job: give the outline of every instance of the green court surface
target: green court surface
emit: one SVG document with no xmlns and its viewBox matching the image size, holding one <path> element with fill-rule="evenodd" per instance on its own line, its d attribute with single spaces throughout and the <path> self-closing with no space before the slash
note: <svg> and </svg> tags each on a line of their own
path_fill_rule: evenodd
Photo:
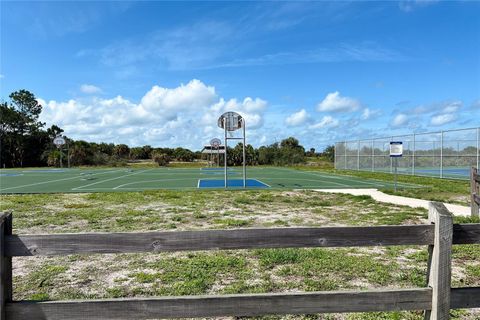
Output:
<svg viewBox="0 0 480 320">
<path fill-rule="evenodd" d="M 85 169 L 45 169 L 0 169 L 0 193 L 28 193 L 105 192 L 137 191 L 161 189 L 200 189 L 207 188 L 211 189 L 223 187 L 224 171 L 219 168 L 156 168 L 134 169 L 121 168 Z M 393 182 L 388 182 L 333 174 L 315 171 L 309 171 L 272 167 L 253 167 L 247 169 L 247 177 L 250 181 L 249 188 L 298 189 L 365 188 L 393 188 Z M 244 184 L 237 183 L 242 179 L 242 171 L 238 168 L 228 170 L 228 179 L 235 182 L 233 189 L 237 189 Z M 399 184 L 399 188 L 419 187 L 414 185 Z"/>
</svg>

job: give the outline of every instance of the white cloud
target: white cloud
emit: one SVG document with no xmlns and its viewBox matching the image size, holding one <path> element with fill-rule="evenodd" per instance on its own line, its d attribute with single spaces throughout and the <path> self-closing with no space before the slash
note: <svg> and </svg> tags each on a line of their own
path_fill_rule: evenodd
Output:
<svg viewBox="0 0 480 320">
<path fill-rule="evenodd" d="M 217 118 L 225 111 L 236 111 L 243 115 L 246 120 L 247 130 L 253 138 L 256 129 L 262 128 L 263 122 L 263 114 L 267 106 L 267 102 L 259 98 L 253 98 L 247 97 L 242 100 L 232 99 L 227 100 L 217 96 L 214 87 L 208 86 L 198 80 L 192 80 L 186 84 L 173 88 L 154 86 L 137 102 L 131 101 L 120 96 L 107 99 L 96 97 L 86 97 L 64 101 L 46 101 L 39 99 L 40 103 L 44 106 L 40 119 L 49 125 L 56 124 L 64 129 L 66 135 L 75 139 L 82 139 L 90 141 L 101 141 L 137 145 L 150 144 L 154 146 L 176 146 L 180 145 L 194 149 L 199 149 L 214 136 L 221 136 L 223 132 L 216 125 Z"/>
<path fill-rule="evenodd" d="M 391 123 L 392 126 L 395 127 L 399 127 L 407 124 L 408 122 L 408 118 L 406 114 L 405 114 L 399 113 L 401 114 L 396 115 L 393 119 Z"/>
<path fill-rule="evenodd" d="M 3 79 L 5 76 L 2 74 L 0 74 L 0 79 Z"/>
<path fill-rule="evenodd" d="M 338 91 L 330 93 L 326 96 L 324 100 L 319 103 L 316 110 L 323 112 L 349 112 L 356 111 L 361 105 L 359 101 L 355 99 L 348 97 L 342 97 Z"/>
<path fill-rule="evenodd" d="M 455 114 L 447 113 L 449 114 L 442 114 L 434 116 L 431 119 L 431 124 L 435 126 L 439 126 L 442 125 L 455 121 L 457 118 Z"/>
<path fill-rule="evenodd" d="M 101 93 L 102 91 L 100 88 L 94 85 L 88 84 L 82 84 L 80 87 L 80 91 L 86 94 L 92 94 Z"/>
<path fill-rule="evenodd" d="M 244 117 L 247 129 L 259 129 L 263 124 L 263 112 L 267 106 L 267 102 L 259 98 L 253 99 L 247 96 L 243 101 L 239 101 L 236 99 L 232 99 L 226 100 L 222 98 L 206 110 L 205 111 L 202 120 L 205 125 L 210 125 L 214 123 L 215 127 L 219 116 L 225 112 L 232 111 L 239 113 Z"/>
<path fill-rule="evenodd" d="M 179 112 L 191 110 L 192 111 L 201 109 L 213 103 L 216 98 L 215 88 L 207 86 L 199 80 L 194 79 L 187 84 L 186 85 L 182 84 L 178 87 L 173 89 L 154 86 L 141 100 L 141 107 L 146 113 L 150 112 L 161 115 L 170 120 L 176 117 Z"/>
<path fill-rule="evenodd" d="M 427 6 L 435 3 L 439 1 L 437 0 L 405 0 L 399 2 L 399 7 L 402 11 L 406 12 L 410 12 L 418 8 Z"/>
<path fill-rule="evenodd" d="M 446 104 L 443 108 L 442 113 L 454 113 L 459 110 L 462 106 L 463 105 L 462 101 L 454 101 Z"/>
<path fill-rule="evenodd" d="M 330 116 L 324 116 L 320 121 L 308 127 L 311 129 L 315 129 L 328 128 L 337 127 L 339 124 L 339 120 L 334 118 Z"/>
<path fill-rule="evenodd" d="M 380 114 L 380 110 L 374 110 L 367 108 L 365 108 L 362 113 L 361 118 L 362 120 L 366 120 L 371 119 L 379 115 Z"/>
<path fill-rule="evenodd" d="M 297 112 L 292 114 L 286 118 L 285 123 L 289 126 L 299 126 L 306 123 L 307 122 L 309 118 L 308 114 L 305 109 L 301 109 L 301 110 Z"/>
</svg>

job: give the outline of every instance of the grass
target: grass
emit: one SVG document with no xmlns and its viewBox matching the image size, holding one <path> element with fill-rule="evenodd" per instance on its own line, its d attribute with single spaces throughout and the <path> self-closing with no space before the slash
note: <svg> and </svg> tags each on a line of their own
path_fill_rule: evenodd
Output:
<svg viewBox="0 0 480 320">
<path fill-rule="evenodd" d="M 107 298 L 153 296 L 331 290 L 360 290 L 380 288 L 405 288 L 425 285 L 427 252 L 424 246 L 395 246 L 391 247 L 240 250 L 230 251 L 186 252 L 154 254 L 75 255 L 54 257 L 14 257 L 14 299 L 20 299 L 49 300 Z M 0 210 L 14 210 L 14 233 L 24 234 L 31 233 L 96 232 L 164 230 L 195 230 L 213 228 L 275 227 L 312 226 L 411 224 L 425 223 L 427 215 L 426 210 L 377 203 L 371 197 L 320 193 L 313 191 L 276 191 L 272 190 L 244 191 L 156 191 L 121 193 L 15 195 L 2 196 Z M 453 286 L 480 286 L 479 264 L 480 245 L 464 245 L 453 247 Z M 422 319 L 421 312 L 390 312 L 338 315 L 307 315 L 294 317 L 306 319 Z M 454 319 L 476 319 L 480 314 L 473 311 L 453 311 Z M 454 222 L 475 222 L 468 219 L 456 218 Z M 286 317 L 262 317 L 266 319 L 292 318 Z"/>
</svg>

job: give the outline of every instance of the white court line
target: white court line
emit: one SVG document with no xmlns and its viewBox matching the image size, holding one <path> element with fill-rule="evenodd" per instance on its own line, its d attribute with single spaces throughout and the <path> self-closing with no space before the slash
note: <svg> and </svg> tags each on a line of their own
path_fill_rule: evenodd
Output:
<svg viewBox="0 0 480 320">
<path fill-rule="evenodd" d="M 134 191 L 155 190 L 168 190 L 172 189 L 185 190 L 200 190 L 206 188 L 214 188 L 210 187 L 199 188 L 192 186 L 194 187 L 141 187 L 141 189 L 133 187 L 129 188 L 115 189 L 119 192 L 126 191 Z M 97 190 L 108 191 L 112 191 L 112 188 L 84 188 L 86 189 L 76 190 L 79 192 L 88 192 Z M 288 188 L 294 190 L 304 190 L 319 189 L 319 186 L 309 186 L 302 188 Z M 338 185 L 323 185 L 322 188 L 335 188 L 339 189 Z M 272 187 L 270 188 L 275 189 L 284 189 L 286 188 Z M 347 189 L 351 187 L 341 188 L 342 189 Z M 268 188 L 263 188 L 266 189 Z"/>
<path fill-rule="evenodd" d="M 5 188 L 0 189 L 0 191 L 13 189 L 26 187 L 38 185 L 55 182 L 69 180 L 81 178 L 79 176 L 75 176 L 75 177 L 66 178 L 54 180 L 45 181 L 31 184 L 26 185 L 18 186 L 13 187 Z M 121 171 L 119 170 L 115 170 L 113 171 L 109 171 L 92 174 L 90 175 L 96 175 L 109 173 Z"/>
<path fill-rule="evenodd" d="M 354 179 L 348 179 L 351 180 L 353 182 L 359 182 L 357 183 L 372 185 L 377 186 L 386 187 L 385 182 L 386 181 L 376 180 L 374 181 L 384 182 L 382 183 L 377 183 L 361 181 L 354 178 L 358 178 L 356 177 L 352 176 L 348 176 L 336 177 L 332 175 L 323 175 L 313 171 L 306 171 L 303 173 L 309 173 L 313 175 L 325 178 L 329 178 L 334 179 L 341 180 L 345 181 L 347 177 L 350 177 Z M 346 184 L 341 184 L 344 185 Z"/>
<path fill-rule="evenodd" d="M 356 180 L 357 177 L 345 175 L 333 174 L 319 174 L 318 172 L 314 171 L 306 170 L 308 171 L 299 170 L 295 170 L 304 174 L 309 174 L 323 178 L 330 179 L 343 180 L 341 181 L 349 180 L 360 183 L 365 184 L 377 186 L 384 186 L 385 188 L 385 181 L 374 179 L 367 178 L 370 180 L 373 180 L 378 181 L 384 183 L 377 183 L 361 181 Z M 280 171 L 289 171 L 289 172 L 293 171 L 292 169 L 282 168 L 274 168 Z M 349 186 L 351 185 L 341 184 L 343 183 L 337 183 L 340 185 L 345 186 Z M 346 179 L 349 178 L 353 178 L 353 180 L 351 179 Z M 334 183 L 336 182 L 331 182 Z"/>
<path fill-rule="evenodd" d="M 206 187 L 200 188 L 200 182 L 201 180 L 210 181 L 217 181 L 221 179 L 207 178 L 205 179 L 200 179 L 199 178 L 197 187 L 198 189 L 209 188 L 223 188 L 221 187 Z M 247 178 L 246 180 L 256 181 L 262 185 L 267 187 L 272 188 L 270 185 L 262 181 L 257 179 Z M 259 186 L 250 186 L 250 187 L 255 188 L 261 187 Z M 241 179 L 237 179 L 235 180 L 240 180 L 244 181 Z M 245 187 L 249 187 L 247 184 L 247 186 Z M 314 181 L 313 179 L 312 181 Z M 234 188 L 236 188 L 235 186 Z M 316 189 L 316 186 L 315 187 Z"/>
<path fill-rule="evenodd" d="M 277 178 L 263 177 L 259 177 L 259 179 L 271 180 L 278 180 L 285 181 L 283 180 L 302 181 L 309 181 L 317 183 L 320 182 L 321 184 L 319 185 L 313 186 L 309 186 L 307 187 L 312 187 L 319 188 L 325 184 L 322 184 L 320 180 L 316 179 L 316 180 L 311 179 L 293 178 Z M 330 183 L 335 184 L 330 186 L 336 186 L 340 185 L 349 188 L 353 187 L 350 185 L 342 185 L 342 184 L 330 181 L 327 181 L 327 183 Z M 265 183 L 261 181 L 261 180 L 259 181 L 263 183 Z"/>
<path fill-rule="evenodd" d="M 136 181 L 120 185 L 116 187 L 112 188 L 113 189 L 119 189 L 124 187 L 124 186 L 137 184 L 141 183 L 143 184 L 153 182 L 172 181 L 176 181 L 195 180 L 195 178 L 188 178 L 186 179 L 162 179 L 148 180 Z"/>
<path fill-rule="evenodd" d="M 341 183 L 330 181 L 329 182 L 331 183 L 346 187 L 348 187 L 350 186 L 342 183 Z M 303 172 L 299 170 L 299 172 L 303 173 L 308 175 L 310 173 L 304 172 Z M 319 175 L 311 173 L 312 175 L 321 177 L 323 176 Z M 322 177 L 325 178 L 327 177 Z"/>
<path fill-rule="evenodd" d="M 154 170 L 152 169 L 148 169 L 150 170 L 145 170 L 141 171 L 126 175 L 124 175 L 117 177 L 100 181 L 85 185 L 70 189 L 73 190 L 78 190 L 83 188 L 86 187 L 109 181 L 111 181 L 126 177 L 142 173 L 144 172 Z"/>
<path fill-rule="evenodd" d="M 272 187 L 268 184 L 260 180 L 256 179 L 246 179 L 249 180 L 254 180 L 264 185 L 266 185 L 266 186 L 271 188 Z"/>
<path fill-rule="evenodd" d="M 194 187 L 142 187 L 141 189 L 132 187 L 133 188 L 129 188 L 115 189 L 119 192 L 130 191 L 130 190 L 134 192 L 138 191 L 151 190 L 168 190 L 173 189 L 184 190 L 188 189 L 189 190 L 197 190 L 197 188 L 193 186 Z M 83 189 L 77 191 L 79 192 L 88 192 L 98 190 L 108 191 L 113 192 L 112 190 L 114 190 L 111 188 L 87 188 Z"/>
<path fill-rule="evenodd" d="M 382 183 L 377 184 L 359 181 L 357 182 L 362 183 L 364 183 L 378 185 L 382 186 L 387 187 L 387 183 L 389 185 L 393 185 L 393 182 L 390 182 L 378 179 L 372 178 L 363 178 L 369 180 L 381 182 Z M 335 177 L 336 179 L 340 179 L 345 180 L 344 178 L 339 178 L 342 177 L 349 178 L 353 178 L 354 180 L 352 181 L 358 181 L 355 179 L 363 179 L 360 177 L 350 175 L 334 173 L 333 175 L 339 177 Z M 414 188 L 423 187 L 421 186 L 416 184 L 401 182 L 397 183 L 400 185 L 407 186 Z M 309 172 L 313 174 L 321 176 L 321 175 L 314 171 L 306 171 L 304 172 Z M 335 178 L 334 177 L 327 174 L 323 177 L 330 177 Z M 388 172 L 374 172 L 377 173 L 390 173 Z M 360 172 L 369 172 L 367 171 L 357 171 Z"/>
</svg>

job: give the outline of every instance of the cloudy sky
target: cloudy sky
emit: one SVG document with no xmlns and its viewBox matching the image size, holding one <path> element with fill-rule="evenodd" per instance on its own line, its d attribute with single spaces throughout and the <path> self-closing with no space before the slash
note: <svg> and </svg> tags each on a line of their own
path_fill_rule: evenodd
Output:
<svg viewBox="0 0 480 320">
<path fill-rule="evenodd" d="M 184 2 L 1 2 L 0 100 L 8 100 L 9 93 L 19 89 L 32 90 L 44 107 L 41 118 L 47 125 L 56 124 L 65 129 L 66 135 L 75 139 L 156 146 L 182 146 L 197 150 L 212 138 L 222 136 L 222 131 L 216 127 L 216 120 L 221 113 L 232 110 L 246 116 L 248 141 L 256 146 L 273 142 L 293 135 L 305 146 L 319 148 L 340 140 L 480 126 L 480 1 L 448 2 L 422 0 L 393 2 Z"/>
</svg>

